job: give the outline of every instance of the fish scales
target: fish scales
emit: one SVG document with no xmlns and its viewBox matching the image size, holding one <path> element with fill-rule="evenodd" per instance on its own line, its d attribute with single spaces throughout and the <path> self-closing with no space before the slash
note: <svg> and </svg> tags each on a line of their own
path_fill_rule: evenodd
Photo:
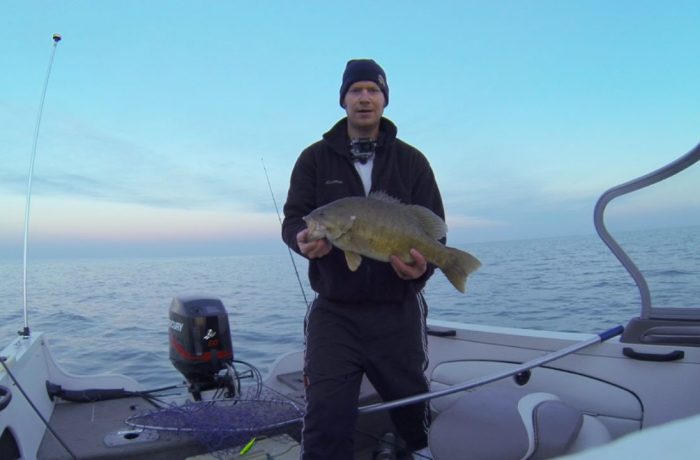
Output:
<svg viewBox="0 0 700 460">
<path fill-rule="evenodd" d="M 383 261 L 389 261 L 389 256 L 393 254 L 398 255 L 405 263 L 412 263 L 413 259 L 409 253 L 411 248 L 418 249 L 424 256 L 436 259 L 440 257 L 444 247 L 437 241 L 427 239 L 426 234 L 413 214 L 409 212 L 403 212 L 402 208 L 376 199 L 352 198 L 347 202 L 359 201 L 358 206 L 353 208 L 354 219 L 352 230 L 345 233 L 337 239 L 337 245 L 343 249 L 363 254 L 375 259 Z M 361 202 L 366 202 L 366 206 Z"/>
<path fill-rule="evenodd" d="M 453 285 L 461 292 L 465 291 L 466 277 L 480 266 L 480 262 L 473 256 L 461 250 L 443 245 L 438 240 L 446 235 L 446 225 L 441 218 L 425 207 L 416 205 L 405 205 L 383 193 L 379 192 L 366 197 L 346 197 L 317 208 L 304 218 L 309 229 L 308 241 L 325 238 L 335 246 L 343 250 L 350 270 L 354 271 L 360 266 L 363 256 L 387 262 L 391 255 L 396 255 L 407 264 L 415 262 L 410 254 L 410 249 L 416 249 L 431 263 L 442 270 Z"/>
</svg>

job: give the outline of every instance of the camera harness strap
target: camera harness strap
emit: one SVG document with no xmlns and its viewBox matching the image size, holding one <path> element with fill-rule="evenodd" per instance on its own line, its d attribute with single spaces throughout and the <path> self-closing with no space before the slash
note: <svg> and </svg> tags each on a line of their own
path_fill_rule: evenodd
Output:
<svg viewBox="0 0 700 460">
<path fill-rule="evenodd" d="M 368 195 L 371 189 L 372 181 L 372 173 L 373 161 L 378 141 L 366 138 L 352 139 L 350 145 L 350 152 L 353 163 L 362 181 L 366 197 Z"/>
</svg>

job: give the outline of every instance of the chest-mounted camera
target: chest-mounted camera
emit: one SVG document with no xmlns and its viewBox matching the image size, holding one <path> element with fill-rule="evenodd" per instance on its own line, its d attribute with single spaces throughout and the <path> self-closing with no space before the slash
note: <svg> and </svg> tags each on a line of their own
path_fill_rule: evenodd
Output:
<svg viewBox="0 0 700 460">
<path fill-rule="evenodd" d="M 360 163 L 364 164 L 373 157 L 376 151 L 377 145 L 377 141 L 369 138 L 360 138 L 351 140 L 350 144 L 350 148 L 351 156 L 354 161 L 360 161 Z"/>
</svg>

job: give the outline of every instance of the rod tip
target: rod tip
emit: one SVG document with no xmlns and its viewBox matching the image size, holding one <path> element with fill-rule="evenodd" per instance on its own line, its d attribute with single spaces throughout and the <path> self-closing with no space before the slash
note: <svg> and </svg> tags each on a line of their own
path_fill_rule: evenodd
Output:
<svg viewBox="0 0 700 460">
<path fill-rule="evenodd" d="M 57 33 L 54 33 L 52 39 L 53 37 L 53 41 L 57 43 L 62 39 L 61 35 Z"/>
</svg>

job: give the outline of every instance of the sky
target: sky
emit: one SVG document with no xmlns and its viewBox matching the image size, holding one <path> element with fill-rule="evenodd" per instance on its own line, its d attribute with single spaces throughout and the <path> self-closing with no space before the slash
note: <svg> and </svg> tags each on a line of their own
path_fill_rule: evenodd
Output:
<svg viewBox="0 0 700 460">
<path fill-rule="evenodd" d="M 50 58 L 55 50 L 37 141 L 28 232 L 30 253 L 37 256 L 174 255 L 223 255 L 284 250 L 277 211 L 285 201 L 290 173 L 298 154 L 344 116 L 337 97 L 346 61 L 353 58 L 374 58 L 385 69 L 391 94 L 385 116 L 398 125 L 400 137 L 427 155 L 440 186 L 447 215 L 448 241 L 467 249 L 470 243 L 593 234 L 592 209 L 603 191 L 661 167 L 700 143 L 700 3 L 696 1 L 595 0 L 547 1 L 259 1 L 32 1 L 0 2 L 0 126 L 0 258 L 21 259 L 29 168 L 42 93 Z M 700 173 L 689 169 L 672 182 L 610 204 L 608 222 L 612 229 L 627 230 L 700 224 Z M 63 38 L 54 50 L 53 33 Z"/>
</svg>

